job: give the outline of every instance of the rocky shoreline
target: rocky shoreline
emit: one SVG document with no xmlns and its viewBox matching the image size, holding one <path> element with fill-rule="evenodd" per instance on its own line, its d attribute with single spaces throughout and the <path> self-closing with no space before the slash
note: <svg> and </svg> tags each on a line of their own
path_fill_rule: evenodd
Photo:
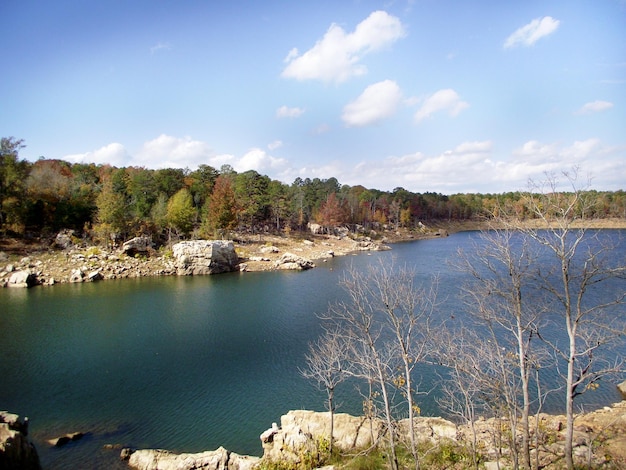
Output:
<svg viewBox="0 0 626 470">
<path fill-rule="evenodd" d="M 276 422 L 259 436 L 263 452 L 262 457 L 239 455 L 220 446 L 217 450 L 194 453 L 176 453 L 161 449 L 133 449 L 114 444 L 105 445 L 105 449 L 120 452 L 119 458 L 131 468 L 138 470 L 252 470 L 260 468 L 308 468 L 324 461 L 328 456 L 323 455 L 330 428 L 330 413 L 305 410 L 292 410 L 281 417 L 279 426 Z M 610 406 L 577 415 L 574 437 L 574 454 L 577 465 L 593 468 L 626 468 L 626 399 Z M 503 421 L 480 418 L 472 424 L 460 424 L 438 417 L 417 417 L 414 422 L 417 438 L 426 448 L 435 449 L 441 446 L 468 449 L 475 436 L 484 469 L 510 468 L 510 453 L 498 431 L 502 432 Z M 334 445 L 347 460 L 378 445 L 385 445 L 385 425 L 380 419 L 355 416 L 337 412 L 334 416 Z M 0 468 L 20 468 L 37 470 L 41 468 L 36 449 L 28 439 L 28 419 L 6 412 L 0 412 Z M 565 416 L 542 414 L 532 420 L 531 438 L 537 451 L 533 450 L 533 460 L 539 462 L 539 468 L 562 468 Z M 61 446 L 70 441 L 78 441 L 82 433 L 72 434 L 48 441 L 48 445 Z M 408 440 L 408 420 L 398 421 L 397 431 L 401 443 Z M 626 382 L 620 385 L 626 397 Z M 340 463 L 329 468 L 342 468 Z"/>
<path fill-rule="evenodd" d="M 91 245 L 83 240 L 75 238 L 71 232 L 63 231 L 53 241 L 24 243 L 13 240 L 0 239 L 0 287 L 30 287 L 38 285 L 49 286 L 59 283 L 90 282 L 103 280 L 188 274 L 179 269 L 172 247 L 153 248 L 150 239 L 137 237 L 116 248 L 106 248 Z M 451 233 L 470 230 L 481 230 L 491 226 L 485 221 L 476 220 L 457 222 L 442 222 L 425 225 L 410 230 L 382 228 L 379 232 L 353 233 L 345 229 L 335 229 L 332 234 L 322 234 L 312 231 L 295 235 L 278 235 L 269 233 L 253 234 L 233 234 L 232 241 L 237 258 L 236 263 L 228 270 L 246 272 L 271 271 L 281 269 L 308 269 L 329 258 L 358 252 L 386 250 L 395 243 L 431 238 L 444 237 Z M 602 229 L 626 229 L 626 219 L 603 219 L 584 222 L 587 227 Z"/>
<path fill-rule="evenodd" d="M 152 247 L 149 239 L 138 237 L 128 241 L 118 248 L 114 249 L 69 242 L 57 239 L 50 247 L 33 247 L 24 257 L 17 253 L 0 252 L 0 287 L 20 287 L 49 286 L 60 283 L 77 283 L 151 276 L 194 275 L 231 271 L 252 272 L 286 269 L 308 269 L 330 258 L 357 252 L 388 250 L 390 243 L 440 236 L 442 232 L 436 230 L 417 232 L 390 232 L 375 240 L 369 237 L 359 236 L 310 234 L 304 238 L 299 238 L 266 234 L 251 236 L 238 236 L 233 240 L 199 240 L 177 243 L 170 248 L 164 247 L 157 250 Z M 186 261 L 181 261 L 183 246 L 205 243 L 206 254 L 200 255 L 208 263 L 217 256 L 212 246 L 230 242 L 234 250 L 223 267 L 207 269 L 198 268 L 186 269 L 180 268 Z"/>
</svg>

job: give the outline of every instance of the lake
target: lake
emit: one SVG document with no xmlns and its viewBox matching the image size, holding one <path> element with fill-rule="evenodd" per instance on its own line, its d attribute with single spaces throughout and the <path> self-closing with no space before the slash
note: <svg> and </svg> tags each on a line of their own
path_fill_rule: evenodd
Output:
<svg viewBox="0 0 626 470">
<path fill-rule="evenodd" d="M 67 284 L 29 289 L 5 289 L 0 292 L 0 408 L 30 418 L 30 436 L 35 442 L 44 468 L 128 468 L 119 461 L 119 450 L 102 449 L 107 444 L 144 448 L 162 448 L 182 452 L 210 451 L 221 445 L 239 454 L 262 455 L 259 435 L 290 409 L 324 410 L 324 394 L 298 374 L 309 344 L 321 331 L 318 315 L 343 294 L 338 282 L 349 267 L 361 268 L 382 259 L 412 266 L 420 279 L 427 280 L 436 272 L 440 277 L 441 315 L 459 314 L 463 308 L 455 296 L 464 276 L 447 266 L 459 247 L 468 246 L 475 233 L 465 232 L 445 238 L 396 244 L 391 251 L 332 258 L 311 271 L 299 272 L 233 273 L 202 277 L 172 277 L 133 279 L 82 284 Z M 73 431 L 89 432 L 84 439 L 63 448 L 51 448 L 44 440 Z M 360 398 L 346 389 L 340 393 L 341 412 L 360 414 Z M 590 403 L 604 405 L 620 399 L 615 387 L 605 386 L 595 392 Z M 432 397 L 420 397 L 420 406 L 424 415 L 440 414 Z M 421 387 L 434 383 L 432 377 L 426 377 Z"/>
</svg>

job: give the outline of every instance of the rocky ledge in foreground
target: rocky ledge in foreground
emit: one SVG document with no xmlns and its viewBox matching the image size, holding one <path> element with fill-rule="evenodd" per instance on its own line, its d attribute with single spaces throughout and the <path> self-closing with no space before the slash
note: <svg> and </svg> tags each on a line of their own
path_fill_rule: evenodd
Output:
<svg viewBox="0 0 626 470">
<path fill-rule="evenodd" d="M 34 446 L 28 439 L 28 418 L 20 418 L 19 415 L 13 414 L 6 411 L 0 411 L 0 469 L 9 469 L 40 470 L 41 466 L 37 452 Z"/>
<path fill-rule="evenodd" d="M 188 469 L 221 470 L 249 470 L 261 467 L 264 462 L 274 462 L 289 468 L 294 468 L 303 463 L 302 459 L 319 451 L 319 443 L 328 438 L 330 426 L 330 413 L 296 410 L 282 416 L 280 426 L 275 423 L 260 436 L 263 449 L 263 458 L 236 455 L 221 447 L 214 451 L 191 454 L 176 454 L 161 450 L 123 450 L 121 457 L 129 462 L 129 467 L 140 470 L 184 470 Z M 626 465 L 626 400 L 612 406 L 577 416 L 574 439 L 576 460 L 582 464 L 601 466 L 606 464 Z M 334 428 L 335 446 L 344 453 L 365 449 L 384 438 L 384 425 L 380 420 L 335 413 Z M 562 463 L 565 416 L 541 414 L 538 431 L 533 429 L 533 440 L 536 436 L 540 441 L 539 460 L 542 468 L 559 468 Z M 419 441 L 436 445 L 445 442 L 468 446 L 471 439 L 471 429 L 469 425 L 459 425 L 439 417 L 418 417 L 414 422 Z M 494 442 L 494 430 L 501 429 L 502 423 L 492 419 L 480 419 L 474 423 L 478 447 L 482 453 L 486 468 L 506 467 L 508 451 L 502 448 L 497 448 Z M 400 439 L 406 439 L 408 430 L 408 420 L 401 420 L 398 427 Z"/>
</svg>

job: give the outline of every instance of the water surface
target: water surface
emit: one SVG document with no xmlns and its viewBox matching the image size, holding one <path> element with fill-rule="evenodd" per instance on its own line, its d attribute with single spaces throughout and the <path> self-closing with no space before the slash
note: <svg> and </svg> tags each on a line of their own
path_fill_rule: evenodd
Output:
<svg viewBox="0 0 626 470">
<path fill-rule="evenodd" d="M 221 445 L 240 454 L 262 455 L 259 435 L 288 410 L 301 408 L 324 410 L 324 394 L 300 376 L 298 368 L 303 366 L 307 346 L 320 332 L 319 314 L 343 295 L 338 282 L 348 268 L 391 259 L 414 267 L 419 279 L 426 280 L 439 273 L 443 315 L 462 314 L 463 308 L 456 296 L 463 275 L 450 269 L 448 263 L 473 236 L 470 232 L 445 238 L 393 245 L 393 251 L 335 258 L 307 272 L 234 273 L 201 277 L 172 277 L 132 279 L 85 284 L 68 284 L 24 290 L 7 288 L 0 292 L 0 408 L 31 418 L 31 436 L 35 441 L 45 468 L 127 468 L 118 461 L 119 450 L 102 450 L 105 444 L 195 452 L 214 449 Z M 75 431 L 91 433 L 83 440 L 58 450 L 44 443 L 44 439 Z M 349 389 L 340 394 L 341 411 L 360 414 L 360 399 Z M 614 388 L 605 387 L 594 398 L 600 405 L 619 399 Z M 420 405 L 425 415 L 440 413 L 432 397 L 424 397 Z M 427 376 L 421 386 L 428 388 L 434 383 L 434 376 Z"/>
</svg>

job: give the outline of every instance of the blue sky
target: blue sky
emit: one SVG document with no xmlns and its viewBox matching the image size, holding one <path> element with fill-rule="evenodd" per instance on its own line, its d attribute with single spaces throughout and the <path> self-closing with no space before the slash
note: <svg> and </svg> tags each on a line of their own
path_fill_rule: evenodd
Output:
<svg viewBox="0 0 626 470">
<path fill-rule="evenodd" d="M 128 166 L 194 168 L 201 164 L 230 165 L 238 171 L 254 170 L 289 184 L 297 177 L 337 178 L 340 183 L 389 190 L 400 187 L 416 192 L 500 192 L 526 189 L 529 179 L 540 180 L 547 174 L 578 167 L 597 190 L 626 189 L 626 0 L 456 1 L 445 0 L 361 1 L 115 0 L 5 0 L 0 3 L 0 53 L 4 65 L 0 78 L 0 134 L 26 140 L 21 156 L 33 161 L 40 157 Z"/>
</svg>

